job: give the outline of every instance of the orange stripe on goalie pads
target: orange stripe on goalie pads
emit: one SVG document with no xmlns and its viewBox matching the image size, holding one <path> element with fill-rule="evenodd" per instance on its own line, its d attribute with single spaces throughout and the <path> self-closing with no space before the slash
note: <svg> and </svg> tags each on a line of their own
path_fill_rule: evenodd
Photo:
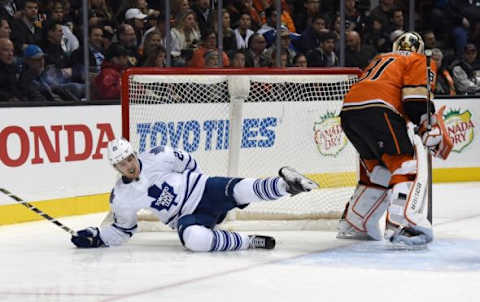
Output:
<svg viewBox="0 0 480 302">
<path fill-rule="evenodd" d="M 369 173 L 372 172 L 373 168 L 378 165 L 379 165 L 379 161 L 377 160 L 362 160 L 362 162 L 360 162 L 360 183 L 367 185 L 371 185 L 370 179 L 368 174 Z M 362 163 L 363 161 L 363 165 Z M 368 173 L 367 172 L 368 169 Z"/>
<path fill-rule="evenodd" d="M 416 170 L 406 171 L 405 173 L 399 174 L 398 171 L 402 166 L 406 162 L 414 160 L 414 157 L 410 155 L 396 155 L 384 154 L 382 156 L 382 160 L 386 166 L 392 174 L 392 177 L 390 181 L 390 187 L 398 183 L 408 181 L 415 179 Z"/>
</svg>

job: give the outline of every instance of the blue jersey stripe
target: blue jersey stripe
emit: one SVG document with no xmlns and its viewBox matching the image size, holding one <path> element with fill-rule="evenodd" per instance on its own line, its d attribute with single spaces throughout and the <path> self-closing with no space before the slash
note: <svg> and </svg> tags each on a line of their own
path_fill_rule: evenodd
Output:
<svg viewBox="0 0 480 302">
<path fill-rule="evenodd" d="M 199 174 L 196 179 L 193 183 L 190 190 L 188 189 L 189 187 L 189 183 L 191 171 L 189 171 L 189 173 L 187 175 L 187 181 L 184 199 L 182 205 L 181 205 L 179 210 L 177 216 L 181 216 L 182 215 L 182 211 L 184 206 L 187 202 L 193 192 L 198 184 L 199 181 L 202 176 L 202 174 Z"/>
<path fill-rule="evenodd" d="M 188 154 L 189 158 L 189 159 L 186 165 L 185 166 L 184 170 L 186 170 L 188 167 L 192 159 L 192 158 L 190 154 Z"/>
<path fill-rule="evenodd" d="M 267 199 L 271 200 L 274 199 L 269 193 L 268 188 L 269 180 L 271 179 L 267 179 L 263 180 L 263 189 Z"/>
<path fill-rule="evenodd" d="M 278 190 L 278 186 L 279 178 L 277 177 L 273 180 L 272 185 L 272 189 L 274 193 L 277 197 L 282 197 L 282 196 Z"/>
</svg>

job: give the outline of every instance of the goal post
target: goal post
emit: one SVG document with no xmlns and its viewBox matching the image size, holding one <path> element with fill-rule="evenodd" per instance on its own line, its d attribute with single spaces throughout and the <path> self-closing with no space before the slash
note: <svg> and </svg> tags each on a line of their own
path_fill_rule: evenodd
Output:
<svg viewBox="0 0 480 302">
<path fill-rule="evenodd" d="M 245 210 L 235 211 L 228 218 L 228 228 L 249 228 L 260 229 L 283 228 L 310 229 L 320 221 L 339 218 L 344 207 L 350 196 L 357 181 L 358 155 L 341 130 L 339 116 L 343 97 L 360 75 L 360 70 L 355 68 L 310 68 L 302 69 L 250 68 L 244 69 L 130 68 L 122 75 L 122 135 L 129 140 L 139 153 L 159 145 L 166 145 L 190 152 L 196 159 L 202 171 L 211 176 L 262 177 L 277 175 L 280 167 L 288 165 L 312 178 L 320 185 L 320 189 L 290 198 L 283 198 L 279 201 L 250 204 Z"/>
</svg>

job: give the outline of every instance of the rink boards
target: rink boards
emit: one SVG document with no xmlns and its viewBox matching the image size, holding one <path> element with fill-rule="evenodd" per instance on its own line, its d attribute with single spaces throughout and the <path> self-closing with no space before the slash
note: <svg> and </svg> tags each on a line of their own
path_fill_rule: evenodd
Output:
<svg viewBox="0 0 480 302">
<path fill-rule="evenodd" d="M 121 134 L 120 105 L 102 106 L 49 107 L 25 108 L 0 108 L 0 186 L 41 207 L 54 216 L 62 216 L 104 211 L 108 208 L 108 194 L 117 176 L 113 169 L 106 163 L 103 157 L 107 141 L 113 137 Z M 434 160 L 434 181 L 439 182 L 466 181 L 480 180 L 480 141 L 478 137 L 478 126 L 480 122 L 480 101 L 476 99 L 436 100 L 437 109 L 444 104 L 448 106 L 444 116 L 449 133 L 456 145 L 448 161 Z M 14 202 L 4 195 L 0 195 L 0 224 L 4 224 L 33 220 L 37 217 Z M 311 132 L 312 155 L 303 155 L 306 168 L 311 161 L 313 165 L 319 165 L 314 156 L 320 159 L 321 147 L 315 145 L 314 137 L 315 123 L 322 122 L 322 113 L 312 115 L 312 120 L 305 122 L 305 129 Z M 265 134 L 272 130 L 273 120 L 267 114 L 257 117 L 259 125 L 265 125 Z M 249 140 L 263 143 L 263 152 L 276 145 L 260 136 Z M 293 127 L 276 127 L 275 131 L 291 131 Z M 338 173 L 352 173 L 352 171 L 334 171 Z M 249 148 L 247 152 L 256 152 L 254 148 Z M 310 171 L 311 176 L 315 176 L 315 171 Z M 218 147 L 211 142 L 212 149 Z M 352 147 L 347 145 L 344 150 Z M 281 133 L 275 133 L 279 138 Z M 262 152 L 261 148 L 256 151 Z"/>
</svg>

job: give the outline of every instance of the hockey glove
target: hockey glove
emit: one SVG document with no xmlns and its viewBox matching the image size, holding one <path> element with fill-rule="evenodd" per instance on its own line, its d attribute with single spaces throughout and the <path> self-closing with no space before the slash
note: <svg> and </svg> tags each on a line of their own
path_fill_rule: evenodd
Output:
<svg viewBox="0 0 480 302">
<path fill-rule="evenodd" d="M 423 144 L 433 150 L 435 156 L 443 159 L 447 159 L 453 147 L 453 143 L 451 139 L 448 134 L 443 118 L 443 113 L 445 109 L 445 106 L 442 106 L 438 112 L 431 116 L 431 129 L 429 132 L 427 129 L 427 115 L 425 114 L 422 116 L 420 124 L 419 134 L 422 138 Z"/>
<path fill-rule="evenodd" d="M 106 246 L 100 237 L 100 233 L 98 228 L 96 227 L 91 227 L 84 229 L 77 232 L 77 236 L 72 236 L 71 240 L 74 245 L 80 248 L 94 248 Z"/>
</svg>

